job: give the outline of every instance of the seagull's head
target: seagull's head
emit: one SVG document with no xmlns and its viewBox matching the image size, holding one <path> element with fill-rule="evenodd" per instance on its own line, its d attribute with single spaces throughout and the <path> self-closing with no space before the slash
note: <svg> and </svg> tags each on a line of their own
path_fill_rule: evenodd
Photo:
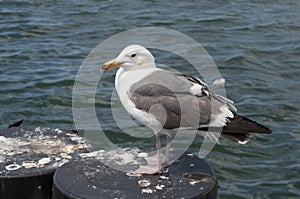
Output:
<svg viewBox="0 0 300 199">
<path fill-rule="evenodd" d="M 155 63 L 153 55 L 145 48 L 139 45 L 134 44 L 136 45 L 131 45 L 123 49 L 117 58 L 107 62 L 102 66 L 102 70 L 109 70 L 113 68 L 120 67 L 126 70 L 133 70 L 149 68 L 153 68 L 155 67 Z"/>
</svg>

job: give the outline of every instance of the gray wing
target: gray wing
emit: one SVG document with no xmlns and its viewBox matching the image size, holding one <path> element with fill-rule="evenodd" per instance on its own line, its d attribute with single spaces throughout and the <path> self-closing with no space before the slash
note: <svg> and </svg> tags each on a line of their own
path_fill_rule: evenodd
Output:
<svg viewBox="0 0 300 199">
<path fill-rule="evenodd" d="M 194 77 L 189 75 L 177 74 L 172 73 L 168 71 L 163 70 L 159 70 L 154 72 L 150 75 L 138 82 L 133 85 L 132 86 L 130 90 L 133 91 L 138 94 L 144 96 L 157 96 L 162 94 L 167 96 L 169 95 L 174 97 L 174 93 L 181 94 L 190 94 L 189 91 L 192 86 L 196 84 L 201 86 L 201 91 L 197 94 L 200 95 L 204 94 L 207 89 L 208 89 L 207 85 L 197 78 Z"/>
<path fill-rule="evenodd" d="M 164 128 L 169 129 L 184 127 L 197 129 L 202 126 L 207 126 L 212 122 L 216 120 L 222 120 L 215 123 L 217 127 L 226 125 L 226 113 L 224 114 L 228 109 L 233 116 L 232 112 L 234 112 L 227 104 L 226 98 L 217 95 L 209 91 L 207 85 L 197 78 L 187 75 L 174 74 L 167 71 L 160 70 L 160 71 L 155 72 L 133 85 L 132 86 L 129 92 L 130 98 L 137 108 L 153 115 L 160 121 Z M 191 92 L 191 88 L 196 85 L 198 92 Z"/>
</svg>

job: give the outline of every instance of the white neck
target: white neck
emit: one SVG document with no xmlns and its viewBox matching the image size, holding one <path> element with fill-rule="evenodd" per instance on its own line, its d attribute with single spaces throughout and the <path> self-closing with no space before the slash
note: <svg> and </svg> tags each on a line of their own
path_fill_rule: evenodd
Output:
<svg viewBox="0 0 300 199">
<path fill-rule="evenodd" d="M 118 85 L 119 81 L 126 71 L 122 68 L 120 67 L 117 72 L 115 78 L 115 87 L 117 91 L 117 93 L 119 93 L 118 88 L 119 86 Z"/>
</svg>

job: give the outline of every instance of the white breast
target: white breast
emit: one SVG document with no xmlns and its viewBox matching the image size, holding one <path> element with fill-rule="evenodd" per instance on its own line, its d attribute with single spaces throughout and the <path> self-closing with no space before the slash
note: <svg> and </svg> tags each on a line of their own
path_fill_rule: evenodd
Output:
<svg viewBox="0 0 300 199">
<path fill-rule="evenodd" d="M 122 68 L 120 68 L 117 72 L 115 82 L 116 89 L 119 96 L 121 102 L 123 106 L 129 114 L 140 122 L 152 129 L 155 133 L 160 131 L 163 127 L 163 126 L 153 115 L 141 110 L 137 109 L 134 103 L 130 100 L 129 95 L 129 91 L 132 85 L 141 80 L 152 73 L 161 69 L 155 68 L 153 68 L 141 70 L 137 70 L 127 71 Z"/>
</svg>

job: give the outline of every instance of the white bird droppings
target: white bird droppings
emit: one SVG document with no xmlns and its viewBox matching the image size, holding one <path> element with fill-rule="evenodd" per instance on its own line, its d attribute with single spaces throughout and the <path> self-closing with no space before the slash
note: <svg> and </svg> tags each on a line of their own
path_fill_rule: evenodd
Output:
<svg viewBox="0 0 300 199">
<path fill-rule="evenodd" d="M 150 194 L 153 193 L 153 190 L 149 188 L 145 188 L 147 189 L 142 189 L 142 193 Z"/>
<path fill-rule="evenodd" d="M 38 161 L 38 165 L 43 165 L 47 164 L 51 162 L 51 159 L 49 158 L 43 158 Z"/>
<path fill-rule="evenodd" d="M 147 187 L 151 185 L 151 183 L 147 180 L 139 180 L 138 183 L 141 187 Z"/>
<path fill-rule="evenodd" d="M 142 158 L 147 157 L 148 157 L 148 154 L 144 152 L 141 152 L 140 154 L 139 152 L 137 156 Z"/>
<path fill-rule="evenodd" d="M 158 185 L 160 184 L 156 185 L 155 189 L 156 188 L 157 190 L 161 190 L 166 186 L 162 185 Z"/>
<path fill-rule="evenodd" d="M 159 177 L 163 180 L 169 180 L 169 177 L 165 176 L 161 176 Z"/>
<path fill-rule="evenodd" d="M 27 169 L 31 168 L 35 168 L 38 167 L 37 163 L 33 161 L 24 161 L 22 164 L 23 167 Z"/>
<path fill-rule="evenodd" d="M 125 174 L 128 176 L 133 177 L 138 177 L 143 175 L 139 173 L 129 172 Z"/>
<path fill-rule="evenodd" d="M 5 166 L 5 169 L 9 171 L 17 170 L 21 168 L 23 166 L 13 163 L 15 164 L 12 164 Z"/>
<path fill-rule="evenodd" d="M 188 183 L 193 186 L 201 181 L 199 180 L 193 180 Z"/>
<path fill-rule="evenodd" d="M 71 156 L 66 153 L 61 153 L 59 154 L 61 158 L 67 159 L 71 159 L 73 157 Z"/>
</svg>

